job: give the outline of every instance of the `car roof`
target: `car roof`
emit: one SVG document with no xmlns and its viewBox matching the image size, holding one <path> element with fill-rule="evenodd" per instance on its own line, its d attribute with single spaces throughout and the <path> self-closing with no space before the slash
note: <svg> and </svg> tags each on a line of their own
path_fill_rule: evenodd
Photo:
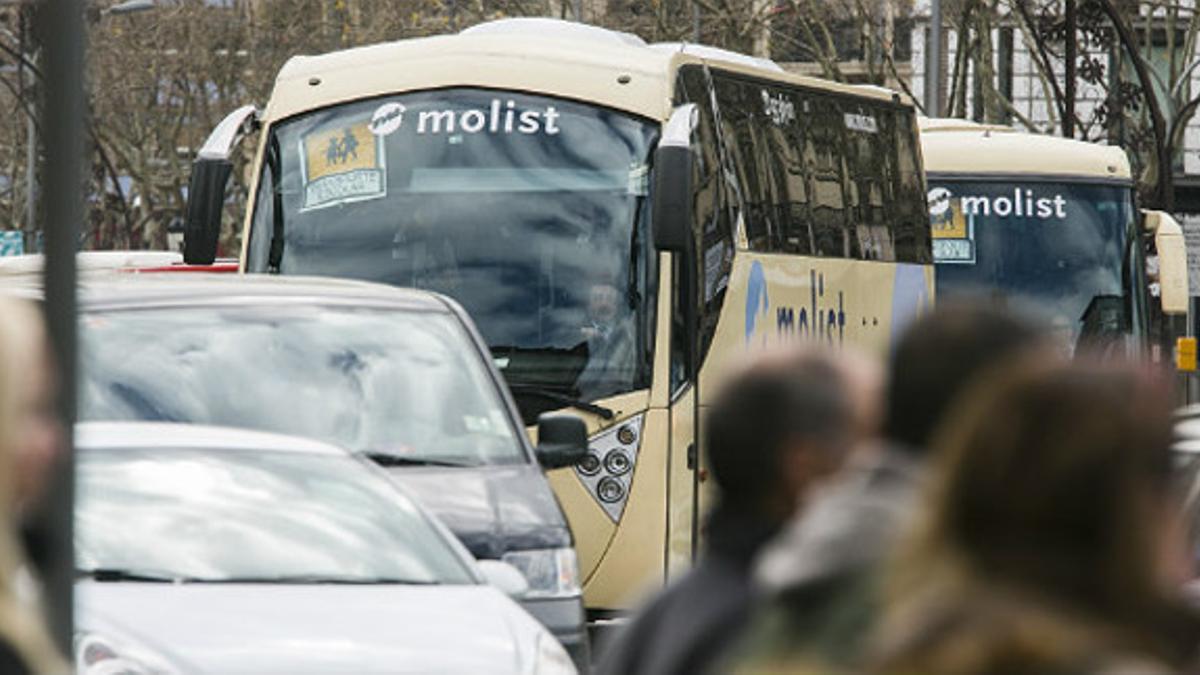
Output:
<svg viewBox="0 0 1200 675">
<path fill-rule="evenodd" d="M 76 446 L 86 449 L 199 449 L 225 451 L 262 451 L 333 455 L 346 455 L 347 451 L 335 445 L 301 437 L 235 428 L 190 424 L 155 422 L 82 422 L 75 426 Z"/>
<path fill-rule="evenodd" d="M 266 299 L 308 301 L 385 306 L 401 310 L 449 312 L 448 299 L 433 292 L 400 288 L 385 284 L 328 277 L 284 276 L 251 274 L 230 275 L 201 273 L 135 274 L 112 274 L 82 280 L 80 286 L 81 306 L 85 309 L 110 309 L 153 305 L 166 306 L 182 304 L 224 304 Z M 16 293 L 35 296 L 39 294 L 36 281 L 21 289 L 11 289 Z"/>
</svg>

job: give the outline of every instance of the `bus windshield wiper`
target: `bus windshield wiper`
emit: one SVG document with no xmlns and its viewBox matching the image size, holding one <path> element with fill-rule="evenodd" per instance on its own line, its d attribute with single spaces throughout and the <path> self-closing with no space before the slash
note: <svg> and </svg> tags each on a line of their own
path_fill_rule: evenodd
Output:
<svg viewBox="0 0 1200 675">
<path fill-rule="evenodd" d="M 422 457 L 412 457 L 379 450 L 368 450 L 361 453 L 364 457 L 384 467 L 419 466 L 452 467 L 457 468 L 473 466 L 472 464 Z"/>
<path fill-rule="evenodd" d="M 77 576 L 90 578 L 98 582 L 135 582 L 158 583 L 179 583 L 191 580 L 185 576 L 162 571 L 119 568 L 92 568 L 90 569 L 80 569 L 76 571 Z"/>
<path fill-rule="evenodd" d="M 547 388 L 526 384 L 510 383 L 510 388 L 514 394 L 527 394 L 539 396 L 587 412 L 594 414 L 606 420 L 610 420 L 615 417 L 615 412 L 611 409 L 601 405 L 575 398 Z"/>
</svg>

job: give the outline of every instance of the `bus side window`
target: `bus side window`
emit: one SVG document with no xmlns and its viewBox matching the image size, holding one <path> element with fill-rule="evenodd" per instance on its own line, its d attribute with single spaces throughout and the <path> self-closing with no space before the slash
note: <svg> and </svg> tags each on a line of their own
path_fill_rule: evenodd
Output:
<svg viewBox="0 0 1200 675">
<path fill-rule="evenodd" d="M 814 253 L 813 235 L 810 228 L 811 216 L 806 158 L 806 127 L 809 123 L 808 114 L 810 102 L 806 99 L 793 95 L 789 97 L 797 116 L 788 124 L 776 129 L 775 142 L 772 153 L 776 160 L 783 191 L 784 209 L 781 250 L 793 254 L 810 255 Z"/>
<path fill-rule="evenodd" d="M 897 161 L 897 170 L 894 177 L 895 195 L 892 211 L 897 262 L 932 264 L 930 224 L 925 195 L 925 187 L 918 151 L 913 113 L 909 111 L 898 111 L 895 116 L 894 138 Z"/>
<path fill-rule="evenodd" d="M 884 139 L 889 138 L 891 112 L 885 108 L 858 104 L 847 106 L 843 124 L 849 168 L 848 192 L 850 205 L 848 212 L 851 219 L 851 236 L 858 246 L 859 257 L 864 260 L 895 261 L 894 247 L 885 207 L 892 191 L 888 183 L 890 155 L 890 146 Z"/>
<path fill-rule="evenodd" d="M 811 226 L 813 231 L 814 253 L 821 256 L 842 258 L 850 257 L 850 249 L 846 234 L 846 201 L 844 175 L 844 159 L 841 145 L 842 141 L 840 129 L 844 121 L 839 111 L 831 101 L 817 97 L 813 102 L 805 145 L 808 171 L 811 180 L 812 210 Z"/>
<path fill-rule="evenodd" d="M 769 249 L 770 233 L 765 216 L 763 188 L 759 174 L 758 152 L 755 141 L 755 126 L 762 122 L 756 114 L 755 100 L 749 97 L 749 88 L 730 76 L 714 73 L 713 80 L 717 95 L 717 104 L 720 110 L 720 125 L 729 172 L 735 179 L 734 184 L 729 186 L 745 230 L 748 245 L 751 250 L 764 251 Z"/>
</svg>

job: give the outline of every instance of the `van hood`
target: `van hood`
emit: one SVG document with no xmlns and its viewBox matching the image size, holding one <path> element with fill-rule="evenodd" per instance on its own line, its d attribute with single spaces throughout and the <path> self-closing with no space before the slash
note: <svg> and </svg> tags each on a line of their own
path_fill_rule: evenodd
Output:
<svg viewBox="0 0 1200 675">
<path fill-rule="evenodd" d="M 477 559 L 498 559 L 507 551 L 572 546 L 572 538 L 561 509 L 540 468 L 534 464 L 522 465 L 442 468 L 438 467 L 394 467 L 388 469 L 390 475 L 404 486 L 427 509 L 435 514 L 462 542 Z"/>
<path fill-rule="evenodd" d="M 134 659 L 156 670 L 227 675 L 273 673 L 301 675 L 320 673 L 532 673 L 536 642 L 546 632 L 511 600 L 485 585 L 408 586 L 372 585 L 159 584 L 81 581 L 76 584 L 77 637 L 94 636 L 111 645 L 121 656 Z"/>
</svg>

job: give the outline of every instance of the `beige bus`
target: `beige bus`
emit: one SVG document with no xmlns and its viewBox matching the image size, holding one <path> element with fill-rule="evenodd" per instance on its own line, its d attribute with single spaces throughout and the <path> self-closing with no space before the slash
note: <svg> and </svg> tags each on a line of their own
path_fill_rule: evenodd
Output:
<svg viewBox="0 0 1200 675">
<path fill-rule="evenodd" d="M 1188 288 L 1186 258 L 1180 226 L 1166 213 L 1138 210 L 1129 160 L 1121 148 L 951 119 L 921 119 L 921 140 L 929 189 L 928 200 L 932 220 L 938 293 L 943 299 L 962 293 L 987 294 L 1045 314 L 1058 326 L 1071 347 L 1084 346 L 1135 353 L 1152 353 L 1156 346 L 1150 336 L 1161 337 L 1161 317 L 1186 313 Z M 1158 268 L 1147 270 L 1149 260 Z"/>
<path fill-rule="evenodd" d="M 770 61 L 697 46 L 649 45 L 634 36 L 572 23 L 529 19 L 487 23 L 453 35 L 403 41 L 290 60 L 279 73 L 271 99 L 260 113 L 248 107 L 223 122 L 204 149 L 194 175 L 187 250 L 189 261 L 203 262 L 215 253 L 216 224 L 232 141 L 250 126 L 262 127 L 244 233 L 243 269 L 248 272 L 347 276 L 430 289 L 452 296 L 471 312 L 530 427 L 542 413 L 565 411 L 581 416 L 590 428 L 590 453 L 578 465 L 548 474 L 574 531 L 586 604 L 595 616 L 626 609 L 645 588 L 660 585 L 692 562 L 701 529 L 706 494 L 696 422 L 720 372 L 755 349 L 793 342 L 858 345 L 884 351 L 903 324 L 933 301 L 931 240 L 914 109 L 891 92 L 792 76 Z"/>
</svg>

